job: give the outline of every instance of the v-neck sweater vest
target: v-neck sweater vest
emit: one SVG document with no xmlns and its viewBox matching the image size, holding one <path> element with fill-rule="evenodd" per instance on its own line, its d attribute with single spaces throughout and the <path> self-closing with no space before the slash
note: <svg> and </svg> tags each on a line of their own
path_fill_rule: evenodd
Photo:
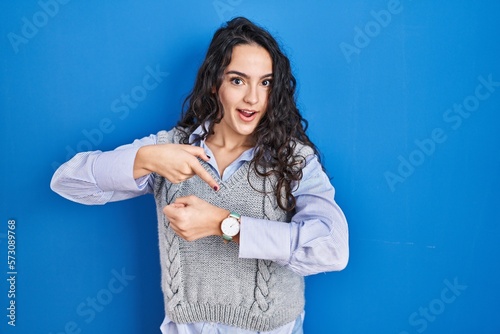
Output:
<svg viewBox="0 0 500 334">
<path fill-rule="evenodd" d="M 200 163 L 217 181 L 220 187 L 217 192 L 197 176 L 175 185 L 159 175 L 155 175 L 154 194 L 157 207 L 160 255 L 162 274 L 162 289 L 164 294 L 165 310 L 171 320 L 178 323 L 211 322 L 221 323 L 255 331 L 270 331 L 292 321 L 298 317 L 304 308 L 304 278 L 270 260 L 252 259 L 242 259 L 238 257 L 239 245 L 233 242 L 224 243 L 220 236 L 210 236 L 191 242 L 183 240 L 171 229 L 162 209 L 178 197 L 194 195 L 212 204 L 246 216 L 285 222 L 291 218 L 284 210 L 280 209 L 273 191 L 273 177 L 262 178 L 250 169 L 250 162 L 246 162 L 224 183 L 212 170 L 208 164 L 200 159 Z M 158 132 L 157 143 L 179 143 L 181 136 L 179 129 Z M 297 149 L 308 151 L 309 147 L 297 144 Z"/>
</svg>

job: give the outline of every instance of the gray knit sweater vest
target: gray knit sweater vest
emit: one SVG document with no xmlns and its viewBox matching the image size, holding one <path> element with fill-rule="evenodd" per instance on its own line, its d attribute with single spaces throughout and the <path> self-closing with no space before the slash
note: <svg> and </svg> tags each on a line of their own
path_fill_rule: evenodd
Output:
<svg viewBox="0 0 500 334">
<path fill-rule="evenodd" d="M 173 202 L 178 197 L 194 195 L 212 204 L 238 213 L 244 216 L 281 221 L 289 221 L 287 213 L 278 207 L 272 186 L 273 179 L 260 177 L 250 169 L 247 161 L 224 183 L 203 160 L 199 161 L 218 183 L 221 188 L 216 192 L 197 176 L 191 178 L 179 184 L 173 184 L 159 175 L 155 175 L 154 194 L 157 206 L 160 255 L 162 274 L 162 289 L 164 294 L 165 310 L 170 319 L 177 323 L 216 322 L 255 331 L 267 331 L 275 329 L 295 319 L 304 309 L 304 281 L 302 277 L 271 261 L 255 259 L 239 259 L 238 254 L 239 245 L 233 242 L 225 244 L 220 236 L 212 236 L 189 242 L 176 235 L 162 211 L 165 206 Z M 157 138 L 158 143 L 180 143 L 180 130 L 174 129 L 168 132 L 160 131 Z M 300 146 L 308 151 L 310 147 Z"/>
</svg>

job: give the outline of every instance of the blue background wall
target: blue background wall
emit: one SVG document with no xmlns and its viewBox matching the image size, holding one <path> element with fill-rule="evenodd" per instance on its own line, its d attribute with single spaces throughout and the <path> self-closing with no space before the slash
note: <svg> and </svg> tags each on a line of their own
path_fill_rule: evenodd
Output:
<svg viewBox="0 0 500 334">
<path fill-rule="evenodd" d="M 240 0 L 200 1 L 83 1 L 28 0 L 0 3 L 0 140 L 1 146 L 0 185 L 0 333 L 157 333 L 163 315 L 155 216 L 152 196 L 92 208 L 70 202 L 49 191 L 49 182 L 55 167 L 80 150 L 107 150 L 174 125 L 214 30 L 233 16 L 244 15 L 269 28 L 284 44 L 299 82 L 299 104 L 310 124 L 309 133 L 324 154 L 324 160 L 337 191 L 336 198 L 349 219 L 351 242 L 351 261 L 344 272 L 315 275 L 307 278 L 306 333 L 500 333 L 499 214 L 500 75 L 499 24 L 500 4 L 497 0 L 440 2 L 426 0 L 340 1 L 258 1 Z M 7 259 L 9 218 L 16 221 L 16 327 L 8 326 L 9 289 Z M 143 79 L 156 70 L 157 85 L 148 91 L 143 86 Z"/>
</svg>

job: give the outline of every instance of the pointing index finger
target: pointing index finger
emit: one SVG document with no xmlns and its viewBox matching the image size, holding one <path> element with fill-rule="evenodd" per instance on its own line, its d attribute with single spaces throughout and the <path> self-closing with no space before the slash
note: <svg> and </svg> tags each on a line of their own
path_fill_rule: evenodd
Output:
<svg viewBox="0 0 500 334">
<path fill-rule="evenodd" d="M 213 189 L 216 191 L 218 191 L 220 187 L 219 186 L 215 180 L 210 174 L 201 164 L 197 159 L 194 159 L 192 164 L 190 164 L 191 167 L 194 173 L 197 175 L 204 181 Z"/>
</svg>

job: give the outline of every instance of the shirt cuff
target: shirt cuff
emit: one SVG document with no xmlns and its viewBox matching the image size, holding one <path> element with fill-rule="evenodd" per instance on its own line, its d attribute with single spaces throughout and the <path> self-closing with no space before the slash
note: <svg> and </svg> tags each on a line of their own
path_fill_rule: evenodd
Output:
<svg viewBox="0 0 500 334">
<path fill-rule="evenodd" d="M 288 263 L 291 255 L 290 250 L 291 235 L 290 224 L 288 223 L 259 219 L 248 217 L 241 217 L 239 248 L 239 258 L 247 258 L 269 260 L 285 264 Z"/>
<path fill-rule="evenodd" d="M 140 189 L 139 184 L 142 179 L 135 180 L 133 177 L 133 168 L 137 152 L 140 147 L 134 147 L 125 149 L 106 152 L 101 153 L 94 163 L 93 173 L 94 173 L 96 183 L 99 188 L 104 191 L 132 191 Z"/>
</svg>

